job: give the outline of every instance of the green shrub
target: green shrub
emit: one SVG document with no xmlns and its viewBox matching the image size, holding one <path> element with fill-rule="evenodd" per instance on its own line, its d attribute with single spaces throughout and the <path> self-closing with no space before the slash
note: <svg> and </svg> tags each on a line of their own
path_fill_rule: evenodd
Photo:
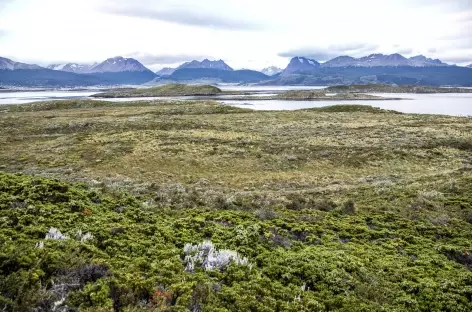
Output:
<svg viewBox="0 0 472 312">
<path fill-rule="evenodd" d="M 342 209 L 344 213 L 352 215 L 356 214 L 357 210 L 355 204 L 353 200 L 348 200 L 343 204 L 343 208 Z"/>
</svg>

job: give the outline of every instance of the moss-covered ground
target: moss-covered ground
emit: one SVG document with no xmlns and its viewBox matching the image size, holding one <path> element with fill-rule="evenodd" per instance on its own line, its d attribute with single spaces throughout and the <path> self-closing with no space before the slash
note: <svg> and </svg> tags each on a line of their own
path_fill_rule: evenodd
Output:
<svg viewBox="0 0 472 312">
<path fill-rule="evenodd" d="M 175 84 L 170 84 L 166 85 L 147 88 L 131 89 L 127 89 L 115 90 L 96 94 L 92 97 L 104 98 L 135 97 L 155 97 L 178 96 L 207 96 L 223 94 L 233 94 L 239 92 L 224 92 L 220 89 L 216 87 L 209 85 L 197 85 Z"/>
<path fill-rule="evenodd" d="M 0 107 L 0 310 L 5 311 L 189 311 L 471 311 L 472 304 L 472 119 L 457 117 L 401 114 L 363 106 L 338 106 L 296 111 L 253 111 L 207 102 L 136 102 L 117 104 L 95 101 L 64 101 Z M 232 250 L 247 258 L 250 265 L 231 264 L 222 270 L 185 270 L 184 245 L 200 243 L 210 239 L 218 248 Z M 62 240 L 46 240 L 45 236 L 53 227 L 69 238 Z"/>
</svg>

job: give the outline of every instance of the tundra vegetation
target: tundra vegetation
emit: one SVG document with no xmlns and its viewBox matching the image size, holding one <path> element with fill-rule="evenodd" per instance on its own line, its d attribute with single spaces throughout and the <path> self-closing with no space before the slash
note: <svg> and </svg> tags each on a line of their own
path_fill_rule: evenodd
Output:
<svg viewBox="0 0 472 312">
<path fill-rule="evenodd" d="M 168 84 L 166 85 L 148 88 L 130 89 L 118 89 L 93 95 L 93 97 L 104 98 L 116 98 L 139 97 L 158 97 L 181 96 L 210 96 L 224 94 L 235 94 L 230 92 L 224 92 L 219 88 L 209 85 L 197 85 L 175 84 Z"/>
<path fill-rule="evenodd" d="M 215 102 L 134 102 L 115 104 L 102 101 L 59 101 L 0 107 L 0 311 L 468 311 L 472 311 L 472 119 L 446 116 L 400 114 L 365 106 L 335 106 L 295 111 L 255 111 L 222 105 Z"/>
</svg>

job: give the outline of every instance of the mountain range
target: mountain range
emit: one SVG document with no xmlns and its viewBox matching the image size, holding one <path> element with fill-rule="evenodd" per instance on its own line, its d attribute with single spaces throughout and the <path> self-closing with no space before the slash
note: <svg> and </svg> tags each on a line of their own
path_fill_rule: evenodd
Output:
<svg viewBox="0 0 472 312">
<path fill-rule="evenodd" d="M 0 58 L 0 85 L 38 87 L 66 87 L 81 86 L 102 85 L 141 84 L 150 81 L 156 77 L 154 73 L 136 60 L 131 58 L 125 58 L 118 56 L 106 60 L 100 63 L 90 64 L 79 64 L 75 63 L 59 64 L 53 64 L 44 68 L 37 65 L 33 65 L 20 63 L 4 58 Z"/>
<path fill-rule="evenodd" d="M 53 64 L 46 67 L 48 69 L 53 70 L 64 71 L 74 73 L 83 74 L 90 73 L 94 67 L 98 65 L 98 63 L 90 64 L 89 64 L 88 64 L 66 63 L 68 64 Z"/>
<path fill-rule="evenodd" d="M 359 58 L 344 56 L 337 57 L 324 63 L 320 63 L 315 60 L 304 57 L 293 57 L 286 69 L 275 79 L 264 82 L 262 84 L 289 85 L 329 85 L 375 83 L 392 84 L 418 84 L 439 86 L 443 85 L 460 86 L 472 86 L 472 72 L 469 68 L 446 64 L 438 59 L 433 59 L 420 55 L 411 58 L 407 58 L 399 54 L 386 55 L 382 54 L 373 54 Z"/>
<path fill-rule="evenodd" d="M 272 80 L 261 82 L 261 84 L 268 85 L 312 85 L 316 86 L 337 85 L 364 84 L 384 84 L 407 85 L 444 86 L 455 86 L 472 87 L 472 68 L 453 66 L 429 67 L 423 67 L 403 66 L 397 67 L 391 66 L 359 67 L 349 66 L 347 67 L 320 67 L 315 70 L 308 72 L 297 72 L 289 74 L 284 74 Z"/>
<path fill-rule="evenodd" d="M 53 64 L 46 67 L 48 69 L 83 74 L 99 73 L 110 72 L 136 72 L 151 71 L 148 69 L 138 61 L 132 58 L 124 58 L 119 56 L 117 57 L 110 58 L 100 63 L 88 64 L 66 63 L 68 64 Z"/>
<path fill-rule="evenodd" d="M 101 83 L 100 79 L 94 76 L 82 75 L 64 71 L 56 71 L 35 65 L 16 62 L 9 59 L 0 57 L 0 86 L 26 86 L 30 87 L 47 86 L 88 86 L 97 85 Z"/>
<path fill-rule="evenodd" d="M 69 63 L 65 64 L 52 64 L 45 68 L 37 65 L 16 62 L 6 58 L 0 58 L 0 86 L 29 86 L 54 87 L 104 85 L 137 84 L 157 84 L 173 82 L 179 82 L 198 83 L 203 81 L 213 83 L 253 83 L 283 85 L 289 84 L 300 85 L 324 85 L 362 83 L 445 85 L 472 86 L 472 72 L 469 68 L 446 64 L 438 59 L 428 58 L 422 55 L 407 58 L 399 54 L 386 55 L 382 54 L 373 54 L 359 58 L 347 56 L 340 56 L 323 63 L 303 56 L 298 56 L 291 59 L 287 67 L 283 70 L 274 66 L 266 68 L 261 72 L 250 70 L 235 70 L 222 60 L 214 61 L 207 60 L 186 62 L 176 68 L 164 68 L 155 73 L 147 68 L 137 60 L 132 58 L 116 57 L 110 58 L 100 63 L 90 64 Z"/>
<path fill-rule="evenodd" d="M 422 55 L 414 56 L 416 57 L 407 58 L 399 54 L 383 55 L 385 54 L 371 54 L 371 55 L 359 58 L 355 58 L 348 56 L 339 56 L 324 63 L 320 63 L 314 60 L 303 57 L 296 57 L 292 58 L 287 68 L 283 71 L 282 75 L 289 75 L 295 73 L 308 73 L 320 68 L 347 67 L 437 67 L 452 66 L 435 59 L 427 58 Z"/>
<path fill-rule="evenodd" d="M 216 69 L 220 70 L 233 71 L 233 69 L 222 60 L 215 61 L 211 61 L 207 59 L 204 59 L 204 60 L 200 62 L 195 60 L 190 62 L 187 62 L 177 67 L 177 70 L 184 69 L 203 69 L 201 68 L 210 69 Z"/>
<path fill-rule="evenodd" d="M 364 67 L 393 66 L 399 67 L 400 66 L 422 67 L 443 66 L 451 66 L 447 64 L 442 62 L 438 59 L 433 60 L 422 55 L 414 56 L 416 57 L 407 58 L 399 54 L 383 55 L 385 54 L 372 54 L 366 57 L 356 58 L 346 56 L 341 56 L 321 64 L 322 67 L 345 67 L 349 66 Z"/>
</svg>

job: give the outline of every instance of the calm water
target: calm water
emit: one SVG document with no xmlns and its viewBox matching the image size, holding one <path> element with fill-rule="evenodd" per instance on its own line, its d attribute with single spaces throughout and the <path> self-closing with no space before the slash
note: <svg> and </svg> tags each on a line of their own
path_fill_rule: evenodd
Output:
<svg viewBox="0 0 472 312">
<path fill-rule="evenodd" d="M 242 101 L 222 100 L 223 103 L 240 107 L 249 108 L 257 110 L 292 110 L 326 106 L 347 104 L 368 105 L 385 109 L 394 110 L 406 113 L 431 114 L 439 114 L 459 116 L 472 116 L 472 93 L 468 94 L 373 94 L 380 96 L 387 97 L 404 98 L 404 100 L 375 101 L 284 101 L 286 100 L 268 101 L 263 100 L 257 101 Z"/>
<path fill-rule="evenodd" d="M 213 97 L 224 103 L 230 105 L 258 110 L 292 110 L 333 105 L 342 104 L 353 104 L 368 105 L 408 113 L 435 114 L 440 114 L 460 116 L 472 116 L 472 93 L 470 94 L 375 94 L 386 97 L 404 98 L 410 100 L 370 101 L 286 101 L 262 100 L 248 101 L 226 100 L 227 96 Z M 0 92 L 0 105 L 5 104 L 23 104 L 37 101 L 67 99 L 72 99 L 85 98 L 98 92 L 96 91 L 32 91 L 30 92 Z M 223 86 L 221 89 L 235 91 L 244 91 L 255 92 L 254 96 L 268 96 L 278 92 L 290 90 L 313 89 L 321 89 L 324 87 L 276 86 Z M 126 99 L 107 99 L 107 100 L 119 102 L 128 101 L 165 99 L 163 98 L 128 98 Z M 189 99 L 189 97 L 177 97 L 173 99 L 183 100 Z"/>
<path fill-rule="evenodd" d="M 22 92 L 0 92 L 0 105 L 11 104 L 22 104 L 39 101 L 52 100 L 58 100 L 79 98 L 83 98 L 97 93 L 97 91 L 26 91 Z"/>
</svg>

